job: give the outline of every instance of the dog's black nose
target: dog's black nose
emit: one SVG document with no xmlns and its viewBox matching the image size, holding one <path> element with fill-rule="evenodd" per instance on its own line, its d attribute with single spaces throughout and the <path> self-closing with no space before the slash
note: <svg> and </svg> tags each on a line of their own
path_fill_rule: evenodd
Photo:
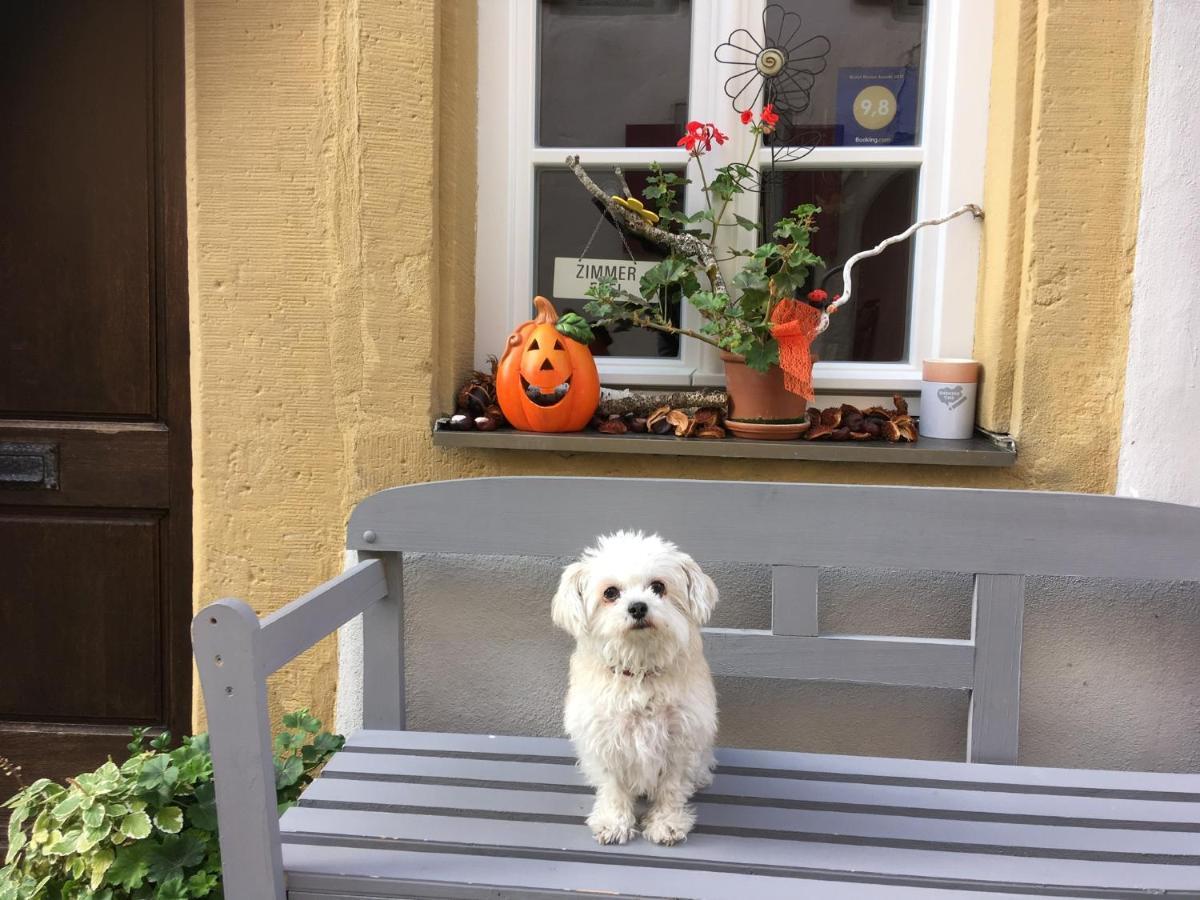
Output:
<svg viewBox="0 0 1200 900">
<path fill-rule="evenodd" d="M 640 621 L 648 614 L 648 607 L 647 603 L 640 601 L 632 602 L 628 607 L 628 613 L 636 620 Z"/>
</svg>

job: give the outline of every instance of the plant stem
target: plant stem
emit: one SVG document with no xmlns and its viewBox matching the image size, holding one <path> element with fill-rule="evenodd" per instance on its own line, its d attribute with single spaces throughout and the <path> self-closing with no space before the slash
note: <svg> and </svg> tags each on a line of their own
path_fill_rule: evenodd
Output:
<svg viewBox="0 0 1200 900">
<path fill-rule="evenodd" d="M 699 172 L 702 185 L 702 191 L 707 209 L 711 218 L 713 209 L 711 198 L 709 182 L 704 169 L 701 156 L 697 153 L 692 155 L 696 162 Z M 716 228 L 715 220 L 713 222 L 712 239 L 715 240 Z M 710 239 L 710 250 L 713 245 Z"/>
<path fill-rule="evenodd" d="M 690 329 L 682 328 L 665 323 L 659 323 L 644 318 L 636 314 L 630 315 L 630 321 L 637 326 L 672 334 L 683 335 L 706 343 L 718 349 L 723 349 L 718 342 L 708 336 Z"/>
<path fill-rule="evenodd" d="M 709 243 L 710 250 L 715 254 L 715 244 L 717 236 L 717 229 L 723 218 L 732 200 L 732 193 L 724 202 L 719 213 L 714 217 L 712 233 Z M 756 130 L 754 134 L 754 138 L 748 159 L 745 164 L 749 168 L 751 167 L 756 155 L 760 139 L 760 133 Z"/>
</svg>

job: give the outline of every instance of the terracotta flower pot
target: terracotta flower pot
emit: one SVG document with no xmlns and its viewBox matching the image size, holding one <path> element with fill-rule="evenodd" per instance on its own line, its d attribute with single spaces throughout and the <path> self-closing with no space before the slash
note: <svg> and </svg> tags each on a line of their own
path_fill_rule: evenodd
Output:
<svg viewBox="0 0 1200 900">
<path fill-rule="evenodd" d="M 729 418 L 737 420 L 770 422 L 803 419 L 806 414 L 808 404 L 805 398 L 790 392 L 784 386 L 782 369 L 774 365 L 764 374 L 748 367 L 741 356 L 722 352 L 726 376 L 726 386 L 730 402 Z"/>
</svg>

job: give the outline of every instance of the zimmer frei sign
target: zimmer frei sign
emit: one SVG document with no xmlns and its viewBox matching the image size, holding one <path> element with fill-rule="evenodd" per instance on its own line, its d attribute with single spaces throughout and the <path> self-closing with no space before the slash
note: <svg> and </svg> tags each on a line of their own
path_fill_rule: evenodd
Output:
<svg viewBox="0 0 1200 900">
<path fill-rule="evenodd" d="M 653 260 L 643 261 L 566 257 L 555 257 L 553 293 L 557 299 L 588 299 L 587 291 L 590 286 L 603 278 L 613 278 L 620 288 L 640 296 L 639 280 L 658 262 Z"/>
</svg>

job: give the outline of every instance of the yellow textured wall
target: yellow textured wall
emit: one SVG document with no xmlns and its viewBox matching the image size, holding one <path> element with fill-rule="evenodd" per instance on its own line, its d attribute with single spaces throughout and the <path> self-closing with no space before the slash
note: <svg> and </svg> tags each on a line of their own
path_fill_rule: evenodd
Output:
<svg viewBox="0 0 1200 900">
<path fill-rule="evenodd" d="M 1020 464 L 1009 470 L 533 454 L 507 451 L 448 452 L 431 447 L 430 418 L 450 405 L 455 384 L 470 367 L 474 301 L 475 3 L 471 0 L 317 0 L 252 5 L 229 0 L 191 0 L 188 11 L 189 219 L 193 359 L 196 603 L 238 595 L 262 612 L 276 608 L 340 569 L 345 517 L 358 499 L 385 486 L 433 479 L 528 473 L 793 480 L 1110 490 L 1113 481 L 1136 207 L 1149 0 L 999 0 L 987 202 L 986 264 L 979 316 L 979 354 L 988 364 L 985 416 L 1014 430 L 1021 442 Z M 274 708 L 308 705 L 329 720 L 336 676 L 335 648 L 329 640 L 287 667 L 271 684 Z"/>
</svg>

